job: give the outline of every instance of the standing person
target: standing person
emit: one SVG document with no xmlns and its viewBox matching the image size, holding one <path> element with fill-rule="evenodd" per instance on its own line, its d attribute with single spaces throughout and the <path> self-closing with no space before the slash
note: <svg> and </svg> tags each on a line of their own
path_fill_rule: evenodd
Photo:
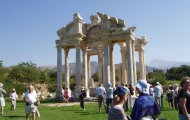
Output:
<svg viewBox="0 0 190 120">
<path fill-rule="evenodd" d="M 15 88 L 14 87 L 10 93 L 9 97 L 11 102 L 11 107 L 10 111 L 15 111 L 16 107 L 16 100 L 18 97 L 17 93 L 16 92 Z"/>
<path fill-rule="evenodd" d="M 154 98 L 148 94 L 148 92 L 147 81 L 145 80 L 139 80 L 135 85 L 137 94 L 139 94 L 139 96 L 136 100 L 131 113 L 131 119 L 134 120 L 151 120 L 156 119 L 157 116 L 161 113 L 160 110 L 160 109 L 157 104 L 154 100 Z"/>
<path fill-rule="evenodd" d="M 179 89 L 178 84 L 175 84 L 174 87 L 174 104 L 175 110 L 178 110 L 178 93 Z"/>
<path fill-rule="evenodd" d="M 36 107 L 35 103 L 40 101 L 39 100 L 37 97 L 36 93 L 34 92 L 34 88 L 31 84 L 28 88 L 29 89 L 25 94 L 24 98 L 23 99 L 26 103 L 25 107 L 26 119 L 27 120 L 29 120 L 29 115 L 32 111 L 32 120 L 35 120 L 36 116 L 35 117 Z"/>
<path fill-rule="evenodd" d="M 97 95 L 98 99 L 98 106 L 99 112 L 101 112 L 101 108 L 102 104 L 104 98 L 103 97 L 105 93 L 105 88 L 101 85 L 103 84 L 99 84 L 99 86 L 96 90 Z"/>
<path fill-rule="evenodd" d="M 179 92 L 178 99 L 179 97 L 179 119 L 182 120 L 190 120 L 190 93 L 188 89 L 190 88 L 190 78 L 188 77 L 183 77 L 181 80 L 180 85 L 182 88 Z"/>
<path fill-rule="evenodd" d="M 1 82 L 0 84 L 0 104 L 1 110 L 1 114 L 4 115 L 4 108 L 5 104 L 4 95 L 6 92 L 3 88 L 3 84 Z"/>
<path fill-rule="evenodd" d="M 69 92 L 67 87 L 65 90 L 65 95 L 64 93 L 65 97 L 65 101 L 68 102 L 69 98 Z"/>
<path fill-rule="evenodd" d="M 167 94 L 168 98 L 168 102 L 170 106 L 170 108 L 172 108 L 173 110 L 174 104 L 173 106 L 174 93 L 173 86 L 170 86 L 169 89 L 170 90 Z"/>
<path fill-rule="evenodd" d="M 109 105 L 112 106 L 113 96 L 113 89 L 110 83 L 108 83 L 106 89 L 106 105 L 107 103 L 106 112 L 107 114 L 109 111 Z"/>
<path fill-rule="evenodd" d="M 154 91 L 155 100 L 159 107 L 161 108 L 161 97 L 163 93 L 163 90 L 159 83 L 160 82 L 156 82 L 156 87 L 155 85 L 154 89 L 153 93 Z"/>
<path fill-rule="evenodd" d="M 123 105 L 126 101 L 128 97 L 129 90 L 127 89 L 125 88 L 127 87 L 120 86 L 122 87 L 117 87 L 115 91 L 113 93 L 113 97 L 114 95 L 113 100 L 113 104 L 109 111 L 108 116 L 108 120 L 127 120 L 127 117 L 123 108 Z"/>
<path fill-rule="evenodd" d="M 79 93 L 80 105 L 83 110 L 85 110 L 84 100 L 86 96 L 86 92 L 83 86 L 81 89 L 80 95 Z"/>
<path fill-rule="evenodd" d="M 135 95 L 135 90 L 132 84 L 129 84 L 130 98 L 130 100 L 131 106 L 130 106 L 132 109 L 135 102 L 135 98 L 136 100 Z"/>
<path fill-rule="evenodd" d="M 152 85 L 150 85 L 149 91 L 149 95 L 153 96 L 153 92 L 154 90 Z"/>
</svg>

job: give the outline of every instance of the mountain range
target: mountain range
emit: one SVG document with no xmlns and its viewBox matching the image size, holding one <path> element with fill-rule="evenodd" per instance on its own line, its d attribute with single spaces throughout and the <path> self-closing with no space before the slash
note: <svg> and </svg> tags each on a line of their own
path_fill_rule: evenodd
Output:
<svg viewBox="0 0 190 120">
<path fill-rule="evenodd" d="M 173 67 L 178 67 L 182 65 L 190 65 L 190 62 L 184 62 L 172 61 L 168 61 L 157 59 L 152 60 L 150 63 L 149 62 L 146 66 L 146 73 L 148 73 L 154 71 L 152 70 L 156 68 L 159 69 L 163 69 L 165 72 L 165 70 L 170 68 Z M 98 70 L 98 62 L 92 61 L 91 64 L 91 75 L 94 75 Z M 76 72 L 76 64 L 74 63 L 70 63 L 69 66 L 70 66 L 69 71 L 70 69 L 70 75 L 75 74 Z M 53 71 L 57 71 L 57 66 L 52 65 L 50 66 L 42 66 L 39 68 L 46 69 L 52 69 Z M 138 71 L 140 67 L 139 66 L 139 62 L 136 62 L 137 69 Z M 115 68 L 116 70 L 118 69 L 120 64 L 115 64 Z M 62 65 L 62 69 L 64 73 L 65 71 L 65 65 Z M 81 69 L 82 67 L 82 62 L 81 64 Z"/>
</svg>

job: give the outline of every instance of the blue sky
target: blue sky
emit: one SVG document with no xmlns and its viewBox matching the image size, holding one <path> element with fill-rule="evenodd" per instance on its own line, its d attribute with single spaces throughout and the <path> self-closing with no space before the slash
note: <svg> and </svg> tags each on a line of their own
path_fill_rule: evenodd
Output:
<svg viewBox="0 0 190 120">
<path fill-rule="evenodd" d="M 0 3 L 0 60 L 3 60 L 3 65 L 5 66 L 16 65 L 22 62 L 31 61 L 39 66 L 52 65 L 57 65 L 57 54 L 55 46 L 55 40 L 59 38 L 56 32 L 62 27 L 72 21 L 74 13 L 80 13 L 83 18 L 83 22 L 90 23 L 90 16 L 96 14 L 96 12 L 101 12 L 113 17 L 119 18 L 125 20 L 127 27 L 136 26 L 137 28 L 135 31 L 136 36 L 140 38 L 144 34 L 149 42 L 145 47 L 145 59 L 147 64 L 154 59 L 160 59 L 170 61 L 177 61 L 190 62 L 189 52 L 190 46 L 190 37 L 189 39 L 190 31 L 190 1 L 188 0 L 179 1 L 169 0 L 97 0 L 24 0 L 1 0 Z M 117 44 L 114 47 L 115 63 L 121 63 L 120 49 Z M 69 55 L 69 60 L 71 63 L 75 62 L 75 50 L 70 50 Z M 97 61 L 97 56 L 93 56 L 90 61 Z M 64 53 L 63 55 L 63 64 L 64 62 Z"/>
</svg>

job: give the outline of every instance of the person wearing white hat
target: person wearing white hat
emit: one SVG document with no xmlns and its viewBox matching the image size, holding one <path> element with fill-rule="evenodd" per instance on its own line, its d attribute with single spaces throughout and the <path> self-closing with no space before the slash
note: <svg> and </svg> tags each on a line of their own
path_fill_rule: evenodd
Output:
<svg viewBox="0 0 190 120">
<path fill-rule="evenodd" d="M 163 91 L 162 87 L 161 87 L 159 82 L 156 82 L 156 86 L 154 88 L 154 92 L 153 90 L 156 103 L 159 105 L 160 109 L 161 107 L 161 97 L 163 93 Z"/>
<path fill-rule="evenodd" d="M 157 104 L 154 100 L 154 98 L 150 95 L 148 93 L 148 84 L 146 80 L 138 80 L 138 81 L 135 85 L 137 94 L 139 94 L 139 96 L 136 100 L 133 107 L 131 114 L 131 119 L 134 120 L 151 120 L 156 119 L 157 116 L 161 113 L 160 110 L 159 106 Z"/>
<path fill-rule="evenodd" d="M 4 115 L 4 108 L 5 104 L 4 95 L 6 92 L 3 88 L 3 84 L 1 82 L 0 84 L 0 102 L 1 110 L 1 114 Z"/>
<path fill-rule="evenodd" d="M 36 92 L 34 92 L 34 87 L 31 85 L 29 85 L 28 90 L 25 94 L 24 98 L 23 99 L 26 103 L 25 110 L 26 116 L 26 120 L 30 119 L 29 118 L 29 115 L 32 111 L 32 119 L 35 120 L 36 116 L 35 113 L 37 108 L 35 103 L 40 101 L 39 100 L 37 97 Z"/>
<path fill-rule="evenodd" d="M 10 93 L 9 97 L 11 102 L 11 109 L 9 110 L 14 111 L 15 111 L 16 107 L 16 100 L 18 97 L 17 93 L 16 92 L 15 88 L 14 87 Z"/>
</svg>

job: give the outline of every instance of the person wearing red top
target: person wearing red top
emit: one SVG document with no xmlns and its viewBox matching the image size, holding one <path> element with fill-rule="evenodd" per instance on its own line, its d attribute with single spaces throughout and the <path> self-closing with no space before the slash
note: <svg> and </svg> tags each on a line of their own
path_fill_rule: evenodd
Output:
<svg viewBox="0 0 190 120">
<path fill-rule="evenodd" d="M 68 102 L 69 98 L 68 88 L 66 88 L 64 96 L 65 96 L 65 101 Z"/>
</svg>

